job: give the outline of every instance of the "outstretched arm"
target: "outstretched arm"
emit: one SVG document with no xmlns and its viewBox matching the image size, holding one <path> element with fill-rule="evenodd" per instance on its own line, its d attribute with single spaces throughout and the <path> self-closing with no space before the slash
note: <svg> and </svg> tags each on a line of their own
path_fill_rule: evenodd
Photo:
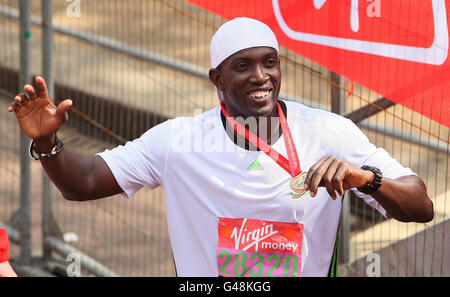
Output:
<svg viewBox="0 0 450 297">
<path fill-rule="evenodd" d="M 387 212 L 388 216 L 404 222 L 427 222 L 432 220 L 434 216 L 433 205 L 427 194 L 426 188 L 424 182 L 418 176 L 407 176 L 396 179 L 383 178 L 379 188 L 372 196 Z M 318 187 L 325 187 L 332 198 L 336 200 L 336 192 L 342 196 L 345 190 L 352 188 L 359 188 L 370 185 L 374 178 L 374 174 L 370 171 L 361 169 L 354 165 L 333 156 L 326 156 L 311 167 L 305 180 L 306 187 L 310 190 L 312 198 L 317 194 Z"/>
<path fill-rule="evenodd" d="M 57 187 L 65 198 L 69 200 L 82 201 L 97 199 L 121 193 L 122 191 L 116 180 L 106 164 L 100 157 L 85 157 L 65 149 L 52 158 L 45 158 L 40 161 L 48 176 Z M 16 96 L 8 109 L 9 112 L 14 112 L 22 131 L 28 136 L 33 139 L 37 150 L 42 153 L 49 153 L 55 142 L 55 137 L 56 133 L 62 125 L 68 118 L 68 111 L 72 105 L 72 101 L 68 99 L 63 101 L 57 106 L 53 104 L 49 96 L 45 82 L 42 77 L 37 77 L 36 80 L 38 94 L 32 85 L 26 85 L 24 89 L 28 97 L 23 93 Z"/>
</svg>

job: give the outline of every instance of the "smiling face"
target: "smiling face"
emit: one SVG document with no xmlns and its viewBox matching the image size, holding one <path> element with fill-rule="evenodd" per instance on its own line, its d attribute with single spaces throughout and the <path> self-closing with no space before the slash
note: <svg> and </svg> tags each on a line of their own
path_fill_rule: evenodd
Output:
<svg viewBox="0 0 450 297">
<path fill-rule="evenodd" d="M 234 117 L 239 116 L 246 118 L 251 116 L 256 117 L 276 116 L 277 112 L 276 104 L 281 84 L 281 74 L 279 57 L 277 51 L 270 47 L 255 47 L 242 50 L 234 54 L 223 61 L 217 69 L 210 69 L 210 79 L 222 93 L 221 99 L 230 115 Z"/>
</svg>

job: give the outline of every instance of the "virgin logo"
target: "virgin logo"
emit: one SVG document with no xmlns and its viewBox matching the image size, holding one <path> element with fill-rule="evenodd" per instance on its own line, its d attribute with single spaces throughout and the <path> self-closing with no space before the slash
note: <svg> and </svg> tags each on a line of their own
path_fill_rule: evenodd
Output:
<svg viewBox="0 0 450 297">
<path fill-rule="evenodd" d="M 256 228 L 252 230 L 248 230 L 244 227 L 247 221 L 247 218 L 245 218 L 242 223 L 238 231 L 238 227 L 234 227 L 231 236 L 232 240 L 234 237 L 235 249 L 240 249 L 240 244 L 245 246 L 240 250 L 247 250 L 253 246 L 255 246 L 255 251 L 258 251 L 259 246 L 259 242 L 279 232 L 273 228 L 273 224 L 267 224 L 264 222 L 260 228 Z"/>
<path fill-rule="evenodd" d="M 446 61 L 448 54 L 449 37 L 448 36 L 448 25 L 445 0 L 431 0 L 434 24 L 434 39 L 430 47 L 427 48 L 377 42 L 330 36 L 295 31 L 287 24 L 284 18 L 280 7 L 279 0 L 272 0 L 272 4 L 276 20 L 282 31 L 290 38 L 294 40 L 345 50 L 368 54 L 414 62 L 435 65 L 441 65 Z M 352 0 L 350 22 L 351 29 L 356 33 L 359 29 L 359 23 L 358 0 Z M 319 10 L 325 4 L 327 0 L 314 0 L 314 7 Z"/>
</svg>

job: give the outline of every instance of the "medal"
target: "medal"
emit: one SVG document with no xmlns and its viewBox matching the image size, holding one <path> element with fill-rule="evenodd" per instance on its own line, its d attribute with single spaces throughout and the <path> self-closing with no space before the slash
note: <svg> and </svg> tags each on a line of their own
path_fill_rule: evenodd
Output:
<svg viewBox="0 0 450 297">
<path fill-rule="evenodd" d="M 290 185 L 292 190 L 295 192 L 293 196 L 292 195 L 292 199 L 296 199 L 302 196 L 305 192 L 305 184 L 304 184 L 307 174 L 307 172 L 302 172 L 291 180 Z"/>
<path fill-rule="evenodd" d="M 300 168 L 300 164 L 294 142 L 289 128 L 284 114 L 278 101 L 277 105 L 281 128 L 283 133 L 288 159 L 287 159 L 275 150 L 269 145 L 232 118 L 228 114 L 223 104 L 221 105 L 222 111 L 226 118 L 233 126 L 234 130 L 254 145 L 265 153 L 271 158 L 280 166 L 290 174 L 293 178 L 290 183 L 291 188 L 295 193 L 291 199 L 296 199 L 302 196 L 305 192 L 304 182 L 308 172 L 302 172 Z"/>
</svg>

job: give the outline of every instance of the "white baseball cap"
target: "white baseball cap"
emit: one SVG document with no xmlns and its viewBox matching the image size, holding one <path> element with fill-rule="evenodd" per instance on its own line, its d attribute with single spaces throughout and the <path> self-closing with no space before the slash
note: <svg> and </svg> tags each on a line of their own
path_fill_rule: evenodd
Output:
<svg viewBox="0 0 450 297">
<path fill-rule="evenodd" d="M 240 17 L 229 21 L 223 24 L 212 37 L 210 47 L 210 55 L 212 68 L 215 68 L 221 64 L 227 58 L 237 52 L 248 48 L 265 46 L 274 48 L 279 52 L 278 42 L 275 35 L 269 26 L 257 20 L 244 17 Z"/>
</svg>

